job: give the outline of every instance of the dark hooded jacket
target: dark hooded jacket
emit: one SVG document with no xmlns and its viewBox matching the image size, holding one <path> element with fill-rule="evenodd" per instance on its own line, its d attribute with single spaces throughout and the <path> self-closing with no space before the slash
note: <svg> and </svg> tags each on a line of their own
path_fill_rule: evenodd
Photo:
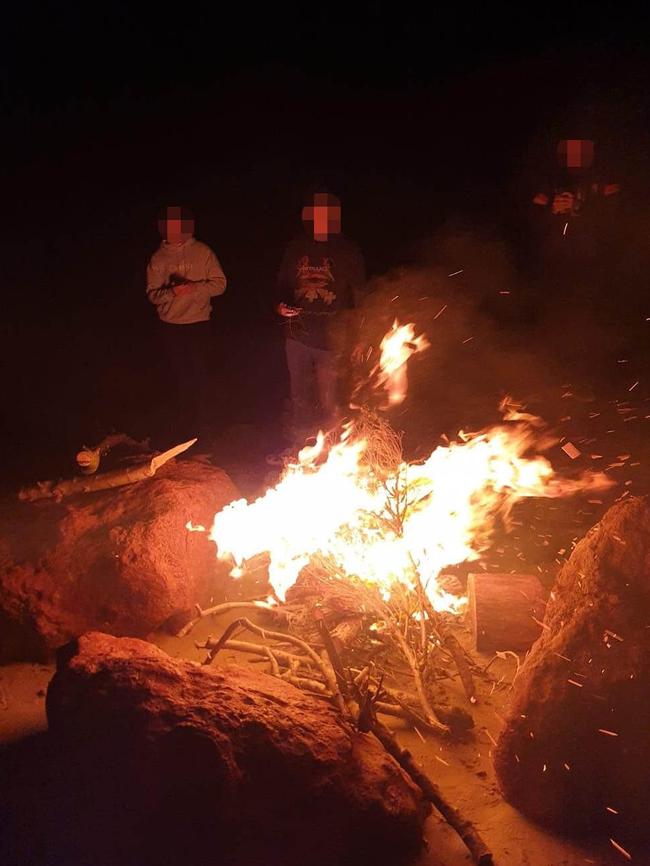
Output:
<svg viewBox="0 0 650 866">
<path fill-rule="evenodd" d="M 363 295 L 366 279 L 366 271 L 363 257 L 358 246 L 340 234 L 332 235 L 325 241 L 317 241 L 303 232 L 290 242 L 284 254 L 279 272 L 277 301 L 302 309 L 300 315 L 285 322 L 286 336 L 315 348 L 331 349 L 335 341 L 335 332 L 349 312 L 357 308 Z"/>
</svg>

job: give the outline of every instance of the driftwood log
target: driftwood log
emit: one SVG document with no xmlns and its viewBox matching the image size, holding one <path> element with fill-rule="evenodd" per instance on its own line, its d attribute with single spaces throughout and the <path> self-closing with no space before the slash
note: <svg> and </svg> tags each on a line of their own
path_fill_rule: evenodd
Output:
<svg viewBox="0 0 650 866">
<path fill-rule="evenodd" d="M 528 650 L 541 633 L 544 611 L 543 588 L 535 575 L 478 573 L 468 575 L 468 621 L 473 634 L 477 651 L 488 652 L 507 650 L 520 651 Z"/>
<path fill-rule="evenodd" d="M 56 482 L 52 481 L 37 482 L 34 486 L 21 489 L 17 497 L 22 501 L 30 502 L 50 498 L 60 502 L 64 497 L 82 493 L 87 493 L 130 485 L 152 477 L 160 467 L 192 446 L 198 440 L 192 439 L 155 456 L 141 465 L 118 469 L 94 475 L 85 475 Z"/>
<path fill-rule="evenodd" d="M 196 602 L 206 604 L 212 595 L 222 591 L 228 582 L 227 569 L 216 557 L 214 545 L 205 533 L 186 531 L 188 521 L 209 526 L 215 513 L 241 494 L 232 482 L 220 469 L 191 461 L 170 461 L 152 477 L 130 486 L 67 497 L 61 503 L 51 498 L 36 503 L 20 502 L 13 497 L 0 500 L 0 658 L 7 660 L 43 658 L 53 649 L 85 631 L 98 628 L 117 635 L 146 636 L 180 611 L 191 610 Z"/>
<path fill-rule="evenodd" d="M 475 864 L 479 866 L 494 866 L 493 855 L 471 822 L 464 817 L 445 797 L 441 791 L 419 767 L 408 750 L 402 748 L 393 734 L 386 726 L 375 720 L 370 729 L 387 751 L 399 764 L 418 786 L 427 800 L 432 803 L 452 828 L 456 831 L 471 854 Z"/>
</svg>

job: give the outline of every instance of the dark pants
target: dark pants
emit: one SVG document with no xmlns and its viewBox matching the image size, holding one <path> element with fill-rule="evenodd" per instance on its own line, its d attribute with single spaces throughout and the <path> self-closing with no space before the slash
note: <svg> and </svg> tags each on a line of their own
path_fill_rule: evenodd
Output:
<svg viewBox="0 0 650 866">
<path fill-rule="evenodd" d="M 310 347 L 294 339 L 287 339 L 285 345 L 289 373 L 292 410 L 291 438 L 292 444 L 301 447 L 308 436 L 313 435 L 320 429 L 326 430 L 335 423 L 338 412 L 338 384 L 336 355 L 334 351 Z"/>
<path fill-rule="evenodd" d="M 164 348 L 169 364 L 171 376 L 168 405 L 168 421 L 169 435 L 175 439 L 182 440 L 198 436 L 200 429 L 205 423 L 208 397 L 210 334 L 209 321 L 190 324 L 175 324 L 161 323 L 161 332 Z"/>
</svg>

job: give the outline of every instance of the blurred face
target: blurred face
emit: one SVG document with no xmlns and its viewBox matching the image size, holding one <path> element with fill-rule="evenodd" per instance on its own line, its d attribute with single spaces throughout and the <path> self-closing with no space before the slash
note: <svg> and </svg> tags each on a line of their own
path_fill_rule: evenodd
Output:
<svg viewBox="0 0 650 866">
<path fill-rule="evenodd" d="M 341 209 L 340 202 L 332 195 L 325 193 L 316 193 L 313 198 L 313 204 L 302 209 L 302 219 L 307 232 L 312 235 L 316 241 L 326 241 L 330 235 L 341 233 Z"/>
<path fill-rule="evenodd" d="M 591 168 L 594 160 L 594 142 L 590 140 L 574 139 L 567 139 L 559 142 L 557 149 L 558 160 L 561 166 L 571 171 L 578 171 Z"/>
<path fill-rule="evenodd" d="M 191 219 L 183 219 L 181 212 L 181 208 L 173 207 L 167 208 L 166 219 L 159 221 L 158 225 L 160 233 L 170 245 L 178 245 L 183 243 L 193 236 L 194 232 L 194 221 Z"/>
</svg>

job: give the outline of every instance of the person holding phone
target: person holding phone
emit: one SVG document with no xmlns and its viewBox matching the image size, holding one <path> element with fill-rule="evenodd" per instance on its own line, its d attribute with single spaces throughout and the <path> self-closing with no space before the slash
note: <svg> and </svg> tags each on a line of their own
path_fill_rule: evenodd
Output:
<svg viewBox="0 0 650 866">
<path fill-rule="evenodd" d="M 163 241 L 148 262 L 146 282 L 146 295 L 155 308 L 160 322 L 160 335 L 173 377 L 170 390 L 170 416 L 174 437 L 193 437 L 206 430 L 208 412 L 214 398 L 209 394 L 210 320 L 212 309 L 212 299 L 223 294 L 226 288 L 226 278 L 217 257 L 209 246 L 194 237 L 195 222 L 193 214 L 186 208 L 173 206 L 162 209 L 157 225 Z"/>
</svg>

